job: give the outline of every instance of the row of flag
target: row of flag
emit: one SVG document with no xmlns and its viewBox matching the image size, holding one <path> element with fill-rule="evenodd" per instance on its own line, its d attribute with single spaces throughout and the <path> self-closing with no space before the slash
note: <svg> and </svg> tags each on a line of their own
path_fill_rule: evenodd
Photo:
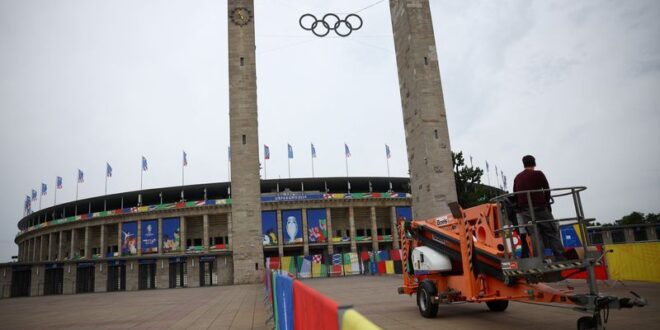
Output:
<svg viewBox="0 0 660 330">
<path fill-rule="evenodd" d="M 267 160 L 271 159 L 270 147 L 264 144 L 264 159 Z M 289 144 L 287 144 L 287 153 L 288 159 L 294 159 L 294 152 L 293 147 Z M 315 145 L 312 143 L 310 143 L 311 158 L 317 158 L 317 153 Z M 349 146 L 344 142 L 344 152 L 346 158 L 351 158 L 351 154 Z M 391 159 L 391 154 L 390 147 L 385 143 L 385 151 L 387 159 Z M 228 150 L 229 154 L 229 160 L 231 160 L 231 151 L 230 146 Z"/>
</svg>

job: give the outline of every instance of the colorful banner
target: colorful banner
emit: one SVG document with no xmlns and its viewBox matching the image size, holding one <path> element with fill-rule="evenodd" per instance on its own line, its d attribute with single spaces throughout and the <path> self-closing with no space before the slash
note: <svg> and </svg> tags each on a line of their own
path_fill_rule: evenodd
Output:
<svg viewBox="0 0 660 330">
<path fill-rule="evenodd" d="M 293 315 L 294 329 L 339 329 L 338 318 L 338 304 L 329 298 L 321 294 L 317 291 L 297 280 L 293 282 L 293 293 L 294 297 L 293 302 Z"/>
<path fill-rule="evenodd" d="M 262 224 L 263 246 L 270 246 L 278 244 L 277 235 L 277 211 L 262 211 Z"/>
<path fill-rule="evenodd" d="M 180 235 L 180 220 L 177 216 L 177 218 L 166 218 L 162 220 L 162 231 L 163 229 L 162 238 L 163 243 L 162 250 L 164 252 L 171 252 L 180 251 L 181 246 Z"/>
<path fill-rule="evenodd" d="M 143 254 L 158 253 L 158 220 L 142 220 L 141 223 L 141 249 Z"/>
<path fill-rule="evenodd" d="M 307 219 L 308 227 L 309 243 L 323 243 L 327 242 L 328 234 L 327 230 L 326 213 L 326 209 L 307 209 Z"/>
<path fill-rule="evenodd" d="M 410 207 L 396 207 L 396 215 L 397 223 L 402 219 L 406 221 L 411 221 L 412 219 L 412 211 Z"/>
<path fill-rule="evenodd" d="M 121 224 L 122 234 L 122 245 L 121 249 L 122 255 L 137 255 L 137 222 L 126 222 Z"/>
<path fill-rule="evenodd" d="M 283 234 L 284 244 L 300 244 L 303 242 L 302 235 L 302 210 L 287 210 L 282 212 L 282 221 L 281 225 L 283 230 Z"/>
</svg>

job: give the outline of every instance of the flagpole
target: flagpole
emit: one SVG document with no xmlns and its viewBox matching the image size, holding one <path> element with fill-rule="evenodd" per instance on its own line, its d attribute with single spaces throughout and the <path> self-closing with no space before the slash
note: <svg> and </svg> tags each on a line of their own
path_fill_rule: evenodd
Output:
<svg viewBox="0 0 660 330">
<path fill-rule="evenodd" d="M 389 159 L 386 155 L 387 172 L 388 180 L 390 177 L 390 172 Z"/>
<path fill-rule="evenodd" d="M 314 164 L 314 157 L 312 154 L 311 159 L 312 171 L 312 175 L 313 179 L 315 177 Z"/>
<path fill-rule="evenodd" d="M 345 161 L 346 171 L 346 175 L 347 179 L 349 177 L 348 164 L 348 157 L 349 156 L 345 155 Z"/>
<path fill-rule="evenodd" d="M 42 186 L 42 191 L 41 195 L 39 199 L 39 210 L 41 210 L 41 202 L 43 198 L 44 194 L 43 196 L 43 188 Z"/>
<path fill-rule="evenodd" d="M 291 178 L 290 165 L 290 157 L 287 157 L 288 161 L 288 177 Z"/>
<path fill-rule="evenodd" d="M 57 185 L 57 181 L 56 184 L 54 195 L 54 202 L 53 206 L 57 205 L 56 204 L 56 202 L 57 190 L 58 190 Z"/>
<path fill-rule="evenodd" d="M 185 168 L 185 164 L 184 166 L 182 162 L 182 186 L 186 185 L 185 184 L 185 176 L 184 172 Z"/>
<path fill-rule="evenodd" d="M 264 178 L 267 179 L 267 160 L 264 154 Z"/>
<path fill-rule="evenodd" d="M 144 169 L 143 171 L 143 166 L 141 166 L 142 168 L 141 167 L 140 183 L 140 190 L 142 190 L 143 184 L 143 175 Z"/>
</svg>

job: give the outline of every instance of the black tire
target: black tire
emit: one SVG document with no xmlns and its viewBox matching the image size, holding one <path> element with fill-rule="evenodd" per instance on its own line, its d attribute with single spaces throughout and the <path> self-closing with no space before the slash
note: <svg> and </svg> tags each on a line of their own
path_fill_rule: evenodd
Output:
<svg viewBox="0 0 660 330">
<path fill-rule="evenodd" d="M 434 297 L 437 296 L 437 291 L 435 285 L 432 281 L 428 280 L 424 280 L 418 288 L 417 293 L 417 303 L 421 315 L 426 318 L 432 318 L 436 317 L 438 310 L 439 304 L 434 301 Z"/>
<path fill-rule="evenodd" d="M 495 312 L 502 312 L 506 310 L 508 308 L 509 302 L 508 300 L 497 300 L 493 301 L 489 301 L 485 303 L 488 307 L 490 311 Z"/>
<path fill-rule="evenodd" d="M 595 318 L 593 317 L 586 316 L 579 318 L 577 322 L 577 329 L 580 330 L 596 330 L 597 328 L 597 322 Z"/>
</svg>

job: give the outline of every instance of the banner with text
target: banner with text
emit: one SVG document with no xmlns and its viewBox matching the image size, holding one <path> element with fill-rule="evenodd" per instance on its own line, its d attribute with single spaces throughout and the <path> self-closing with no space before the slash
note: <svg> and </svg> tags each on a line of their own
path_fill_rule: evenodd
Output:
<svg viewBox="0 0 660 330">
<path fill-rule="evenodd" d="M 141 222 L 141 246 L 142 254 L 158 253 L 158 220 L 145 220 Z"/>
</svg>

